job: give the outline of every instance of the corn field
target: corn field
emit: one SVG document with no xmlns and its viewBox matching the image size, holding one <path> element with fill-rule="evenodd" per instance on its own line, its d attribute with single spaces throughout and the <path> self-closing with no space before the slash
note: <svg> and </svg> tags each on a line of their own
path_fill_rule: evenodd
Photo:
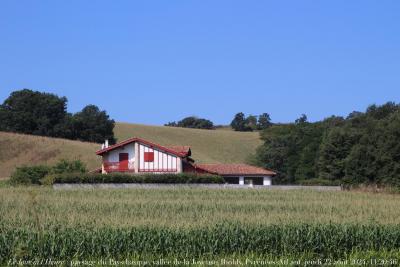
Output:
<svg viewBox="0 0 400 267">
<path fill-rule="evenodd" d="M 110 227 L 93 229 L 84 227 L 68 228 L 57 226 L 42 231 L 26 228 L 13 228 L 1 226 L 0 253 L 2 259 L 8 259 L 13 257 L 70 259 L 75 258 L 118 257 L 122 258 L 131 256 L 135 253 L 140 254 L 156 254 L 164 257 L 171 255 L 181 257 L 198 257 L 203 255 L 250 254 L 296 255 L 304 251 L 324 257 L 340 257 L 353 250 L 363 251 L 396 250 L 400 247 L 400 226 L 366 225 L 362 226 L 341 224 L 312 225 L 300 224 L 248 226 L 233 224 L 221 224 L 208 227 L 187 229 L 183 230 L 175 229 L 147 227 L 139 227 L 119 229 Z"/>
<path fill-rule="evenodd" d="M 11 258 L 34 259 L 48 258 L 59 259 L 131 258 L 147 255 L 167 257 L 210 257 L 222 255 L 238 255 L 293 256 L 306 254 L 321 257 L 341 258 L 351 254 L 368 251 L 400 256 L 400 196 L 396 195 L 353 192 L 335 192 L 260 190 L 182 189 L 79 190 L 58 191 L 47 188 L 31 187 L 9 188 L 0 188 L 0 263 L 4 264 Z"/>
</svg>

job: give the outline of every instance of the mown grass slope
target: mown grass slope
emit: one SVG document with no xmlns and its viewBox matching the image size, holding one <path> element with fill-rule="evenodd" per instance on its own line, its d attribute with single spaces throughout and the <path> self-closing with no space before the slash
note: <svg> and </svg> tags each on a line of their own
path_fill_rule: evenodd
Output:
<svg viewBox="0 0 400 267">
<path fill-rule="evenodd" d="M 258 132 L 237 132 L 230 130 L 207 130 L 183 128 L 159 126 L 151 126 L 136 124 L 122 123 L 118 123 L 114 130 L 119 141 L 132 137 L 140 137 L 164 145 L 187 145 L 192 147 L 192 156 L 197 162 L 208 163 L 242 163 L 246 161 L 250 154 L 254 153 L 255 150 L 261 143 Z"/>
<path fill-rule="evenodd" d="M 199 162 L 216 163 L 236 163 L 245 162 L 249 155 L 254 152 L 257 146 L 261 144 L 259 137 L 259 133 L 255 132 L 251 133 L 236 132 L 228 130 L 205 130 L 180 128 L 159 126 L 150 126 L 137 124 L 117 123 L 114 131 L 116 136 L 119 141 L 133 137 L 139 137 L 164 145 L 188 145 L 192 147 L 192 155 L 195 160 Z M 100 159 L 95 155 L 95 151 L 100 148 L 99 144 L 36 136 L 19 134 L 0 132 L 0 178 L 8 177 L 16 166 L 39 164 L 51 164 L 62 158 L 67 159 L 80 159 L 87 164 L 89 169 L 99 168 Z"/>
<path fill-rule="evenodd" d="M 52 164 L 61 159 L 79 159 L 87 164 L 88 169 L 92 169 L 99 167 L 100 159 L 95 155 L 95 151 L 100 148 L 99 144 L 67 140 L 63 139 L 37 136 L 11 133 L 0 132 L 0 178 L 8 177 L 15 168 L 15 167 L 23 165 L 46 164 Z"/>
</svg>

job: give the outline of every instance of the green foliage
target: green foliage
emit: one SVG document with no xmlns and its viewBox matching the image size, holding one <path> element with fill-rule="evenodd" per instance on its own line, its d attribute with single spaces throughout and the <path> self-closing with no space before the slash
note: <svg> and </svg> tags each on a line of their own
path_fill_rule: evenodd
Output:
<svg viewBox="0 0 400 267">
<path fill-rule="evenodd" d="M 9 186 L 10 182 L 9 180 L 4 179 L 0 179 L 0 188 L 3 188 Z"/>
<path fill-rule="evenodd" d="M 318 161 L 319 176 L 326 179 L 333 180 L 342 180 L 345 174 L 346 160 L 352 148 L 356 141 L 356 136 L 352 135 L 351 131 L 340 128 L 333 128 L 329 131 L 328 131 L 324 137 L 320 146 Z"/>
<path fill-rule="evenodd" d="M 251 129 L 251 131 L 256 130 L 258 129 L 257 120 L 257 116 L 251 115 L 249 115 L 245 120 L 245 124 L 247 128 Z"/>
<path fill-rule="evenodd" d="M 258 164 L 278 171 L 277 181 L 283 183 L 294 183 L 303 180 L 318 178 L 348 184 L 371 184 L 400 186 L 400 132 L 400 106 L 389 102 L 381 106 L 372 105 L 364 112 L 353 112 L 345 119 L 338 117 L 331 117 L 319 122 L 309 123 L 305 115 L 301 116 L 294 124 L 278 125 L 269 128 L 260 134 L 264 144 L 257 151 L 256 156 Z"/>
<path fill-rule="evenodd" d="M 83 173 L 87 172 L 85 164 L 79 160 L 68 160 L 62 159 L 52 167 L 52 172 L 56 174 L 67 173 Z"/>
<path fill-rule="evenodd" d="M 66 112 L 67 106 L 67 98 L 52 94 L 29 90 L 30 89 L 25 89 L 18 91 L 14 91 L 4 102 L 0 107 L 0 130 L 5 131 L 63 138 L 101 143 L 107 138 L 111 144 L 115 143 L 113 131 L 114 125 L 114 121 L 109 118 L 105 111 L 100 111 L 98 107 L 93 105 L 86 106 L 82 111 L 75 114 L 70 114 Z"/>
<path fill-rule="evenodd" d="M 297 124 L 306 123 L 308 119 L 306 115 L 304 114 L 302 114 L 299 118 L 295 120 L 296 125 Z"/>
<path fill-rule="evenodd" d="M 267 129 L 268 128 L 272 125 L 270 116 L 268 113 L 264 113 L 258 116 L 252 115 L 247 116 L 249 117 L 245 117 L 244 113 L 240 112 L 235 115 L 235 116 L 230 125 L 236 131 L 250 131 Z"/>
<path fill-rule="evenodd" d="M 56 174 L 52 173 L 50 173 L 44 176 L 44 177 L 40 179 L 40 184 L 42 185 L 49 186 L 53 185 L 56 177 Z"/>
<path fill-rule="evenodd" d="M 46 185 L 51 184 L 54 179 L 55 175 L 65 173 L 82 173 L 86 172 L 86 168 L 84 164 L 79 160 L 61 160 L 53 166 L 44 166 L 42 165 L 17 167 L 10 177 L 10 183 L 15 185 L 18 184 L 44 184 Z"/>
<path fill-rule="evenodd" d="M 44 187 L 32 187 L 28 188 L 0 188 L 0 266 L 4 266 L 3 262 L 14 257 L 65 259 L 72 257 L 83 259 L 90 257 L 98 259 L 108 257 L 124 259 L 134 255 L 140 255 L 144 257 L 149 253 L 159 259 L 165 256 L 181 256 L 186 258 L 232 254 L 236 256 L 260 254 L 263 258 L 270 254 L 283 257 L 298 256 L 298 253 L 308 253 L 316 258 L 342 258 L 356 251 L 399 251 L 400 243 L 400 226 L 398 222 L 400 197 L 388 194 L 302 190 L 247 190 L 205 189 L 184 187 L 172 189 L 148 189 L 138 188 L 126 190 L 105 189 L 97 190 L 55 190 Z"/>
<path fill-rule="evenodd" d="M 180 121 L 176 122 L 170 122 L 166 124 L 165 125 L 165 126 L 178 127 L 188 128 L 205 129 L 213 129 L 215 128 L 213 122 L 210 122 L 212 121 L 206 119 L 200 118 L 194 116 L 190 116 L 185 118 Z"/>
<path fill-rule="evenodd" d="M 40 184 L 40 180 L 44 178 L 45 176 L 51 172 L 51 167 L 38 165 L 39 166 L 29 166 L 17 167 L 15 171 L 12 174 L 10 178 L 10 183 L 15 185 L 18 184 Z"/>
<path fill-rule="evenodd" d="M 94 105 L 88 105 L 79 112 L 75 114 L 71 117 L 71 122 L 73 135 L 73 139 L 92 142 L 101 143 L 106 139 L 108 139 L 110 144 L 114 144 L 116 140 L 115 140 L 114 136 L 113 131 L 115 124 L 114 120 L 109 119 L 109 117 L 105 111 L 100 111 L 98 107 Z"/>
<path fill-rule="evenodd" d="M 0 107 L 0 130 L 7 131 L 29 134 L 49 136 L 55 136 L 56 132 L 55 130 L 64 120 L 67 114 L 66 111 L 67 99 L 64 97 L 59 97 L 53 94 L 39 92 L 26 89 L 18 91 L 13 91 Z"/>
<path fill-rule="evenodd" d="M 246 126 L 246 121 L 244 113 L 240 112 L 236 114 L 230 125 L 236 131 L 250 131 L 251 129 L 251 128 Z"/>
<path fill-rule="evenodd" d="M 200 175 L 187 173 L 175 174 L 123 174 L 119 173 L 101 174 L 93 174 L 71 173 L 66 173 L 64 174 L 59 174 L 54 176 L 53 182 L 56 183 L 151 183 L 174 184 L 183 184 L 210 183 L 214 183 L 219 184 L 224 183 L 224 179 L 220 176 L 212 175 Z"/>
<path fill-rule="evenodd" d="M 270 128 L 268 127 L 272 126 L 270 115 L 268 113 L 264 113 L 260 115 L 259 114 L 257 128 L 260 130 Z"/>
<path fill-rule="evenodd" d="M 150 226 L 119 228 L 104 227 L 100 228 L 92 228 L 81 226 L 73 228 L 67 228 L 60 225 L 54 226 L 41 231 L 30 226 L 14 227 L 0 225 L 0 254 L 1 264 L 5 264 L 8 259 L 18 258 L 31 259 L 55 259 L 70 260 L 79 255 L 79 259 L 103 259 L 107 258 L 118 259 L 127 259 L 133 255 L 156 255 L 160 257 L 176 257 L 195 258 L 207 255 L 212 256 L 233 254 L 238 256 L 248 254 L 284 256 L 295 256 L 307 254 L 318 257 L 339 259 L 355 252 L 378 251 L 398 251 L 400 236 L 400 226 L 380 225 L 375 224 L 363 225 L 330 224 L 254 225 L 244 225 L 232 223 L 222 223 L 203 228 L 173 229 Z"/>
<path fill-rule="evenodd" d="M 261 133 L 261 137 L 264 142 L 264 144 L 256 150 L 258 165 L 278 171 L 278 175 L 276 178 L 276 183 L 296 183 L 296 181 L 311 178 L 316 178 L 316 164 L 317 154 L 322 137 L 323 131 L 323 124 L 318 124 L 303 123 L 299 124 L 279 125 L 270 127 L 269 129 Z"/>
</svg>

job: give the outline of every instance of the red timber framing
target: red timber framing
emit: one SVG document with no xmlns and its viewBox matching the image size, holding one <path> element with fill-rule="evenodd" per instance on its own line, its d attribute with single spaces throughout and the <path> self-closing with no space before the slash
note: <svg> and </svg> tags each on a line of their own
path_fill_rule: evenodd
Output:
<svg viewBox="0 0 400 267">
<path fill-rule="evenodd" d="M 126 140 L 119 143 L 102 149 L 97 151 L 96 154 L 105 158 L 106 155 L 116 149 L 125 147 L 127 144 L 136 143 L 139 151 L 135 151 L 135 163 L 128 163 L 128 168 L 121 167 L 119 162 L 109 162 L 103 161 L 103 165 L 105 172 L 119 172 L 117 171 L 126 172 L 142 172 L 146 173 L 150 172 L 163 173 L 176 173 L 180 170 L 179 165 L 182 159 L 190 157 L 191 152 L 189 147 L 179 146 L 169 147 L 156 144 L 140 138 L 135 137 Z M 145 157 L 145 152 L 147 152 Z"/>
<path fill-rule="evenodd" d="M 104 161 L 106 162 L 103 162 L 104 169 L 107 173 L 116 172 L 131 172 L 131 173 L 135 172 L 134 168 L 125 163 L 117 162 L 110 162 Z"/>
<path fill-rule="evenodd" d="M 153 146 L 149 146 L 144 144 L 139 143 L 139 152 L 137 156 L 139 168 L 138 172 L 144 172 L 144 173 L 148 172 L 173 173 L 177 172 L 178 161 L 178 157 L 176 155 L 172 155 L 163 151 L 159 150 Z M 141 160 L 142 154 L 143 156 L 143 160 Z"/>
</svg>

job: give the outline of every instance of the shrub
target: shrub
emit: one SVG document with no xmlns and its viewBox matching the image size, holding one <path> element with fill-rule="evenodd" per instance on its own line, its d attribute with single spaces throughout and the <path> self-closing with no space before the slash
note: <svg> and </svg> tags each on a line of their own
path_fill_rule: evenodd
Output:
<svg viewBox="0 0 400 267">
<path fill-rule="evenodd" d="M 42 165 L 17 167 L 15 171 L 12 174 L 10 180 L 11 184 L 42 184 L 49 185 L 53 183 L 56 174 L 69 173 L 82 173 L 86 172 L 86 168 L 84 163 L 79 160 L 67 160 L 61 159 L 56 165 L 52 166 L 46 166 Z"/>
<path fill-rule="evenodd" d="M 61 159 L 53 168 L 53 173 L 57 174 L 66 173 L 76 173 L 74 172 L 80 173 L 84 173 L 87 171 L 86 168 L 85 164 L 82 161 L 78 160 L 69 160 Z"/>
<path fill-rule="evenodd" d="M 63 174 L 55 174 L 53 178 L 53 183 L 152 183 L 175 184 L 186 184 L 211 183 L 220 184 L 224 183 L 224 179 L 220 176 L 212 175 L 201 175 L 184 173 L 180 174 L 135 174 L 137 175 L 129 174 L 112 173 L 108 174 L 98 174 L 67 173 Z"/>
<path fill-rule="evenodd" d="M 52 185 L 54 183 L 55 177 L 56 175 L 53 173 L 51 173 L 46 175 L 41 179 L 40 180 L 40 184 L 43 185 Z"/>
<path fill-rule="evenodd" d="M 44 178 L 45 176 L 51 172 L 51 167 L 47 166 L 37 165 L 39 166 L 29 166 L 17 167 L 15 171 L 13 172 L 11 176 L 10 181 L 12 184 L 40 184 L 40 180 Z"/>
</svg>

